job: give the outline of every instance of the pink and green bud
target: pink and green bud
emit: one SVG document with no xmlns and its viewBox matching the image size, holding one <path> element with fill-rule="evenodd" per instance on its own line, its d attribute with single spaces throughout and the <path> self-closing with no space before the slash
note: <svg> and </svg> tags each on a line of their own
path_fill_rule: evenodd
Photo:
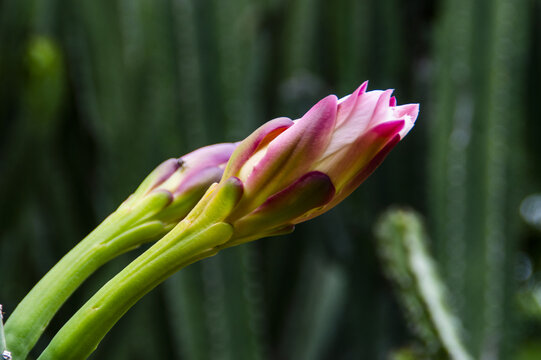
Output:
<svg viewBox="0 0 541 360">
<path fill-rule="evenodd" d="M 237 144 L 229 143 L 221 143 L 201 148 L 181 157 L 167 160 L 158 166 L 141 184 L 134 193 L 121 206 L 133 207 L 142 202 L 159 205 L 153 208 L 149 207 L 148 217 L 168 223 L 176 223 L 187 215 L 204 194 L 211 184 L 220 181 L 226 164 Z"/>
<path fill-rule="evenodd" d="M 276 232 L 286 231 L 296 224 L 314 217 L 337 205 L 363 182 L 377 167 L 389 152 L 413 127 L 419 111 L 419 104 L 397 105 L 391 90 L 366 92 L 367 85 L 367 81 L 353 93 L 341 99 L 333 95 L 327 96 L 310 109 L 302 118 L 295 120 L 280 118 L 269 121 L 240 143 L 228 162 L 223 178 L 237 177 L 243 182 L 244 194 L 229 220 L 235 224 L 235 239 L 247 240 Z"/>
</svg>

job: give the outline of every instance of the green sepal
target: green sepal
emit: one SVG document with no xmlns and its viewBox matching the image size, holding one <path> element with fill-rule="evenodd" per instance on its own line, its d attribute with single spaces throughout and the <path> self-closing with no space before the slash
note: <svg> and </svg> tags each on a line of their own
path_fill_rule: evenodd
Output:
<svg viewBox="0 0 541 360">
<path fill-rule="evenodd" d="M 229 216 L 242 197 L 243 191 L 243 184 L 237 177 L 230 177 L 209 190 L 204 197 L 204 208 L 197 206 L 194 211 L 190 212 L 182 223 L 186 226 L 193 226 L 190 224 L 198 224 L 198 226 L 203 226 L 206 224 L 210 224 L 223 221 Z"/>
<path fill-rule="evenodd" d="M 166 223 L 178 223 L 182 219 L 187 216 L 194 207 L 199 201 L 206 192 L 207 188 L 198 187 L 194 187 L 193 189 L 184 193 L 180 196 L 175 196 L 172 202 L 165 208 L 157 214 L 156 213 L 156 218 Z"/>
<path fill-rule="evenodd" d="M 169 176 L 179 169 L 181 164 L 178 159 L 168 159 L 162 163 L 151 172 L 141 183 L 134 192 L 123 204 L 131 205 L 137 202 L 143 198 L 149 192 L 165 180 Z"/>
<path fill-rule="evenodd" d="M 179 257 L 186 257 L 186 253 L 191 257 L 196 256 L 200 259 L 202 259 L 198 256 L 209 253 L 208 257 L 216 253 L 212 251 L 228 241 L 232 237 L 234 230 L 230 224 L 223 222 L 219 222 L 208 227 L 203 230 L 192 235 L 188 238 L 178 242 L 172 249 L 172 253 L 168 253 L 168 256 L 171 255 Z"/>
<path fill-rule="evenodd" d="M 133 205 L 130 209 L 132 213 L 128 218 L 133 220 L 136 222 L 133 224 L 139 224 L 151 218 L 160 212 L 165 208 L 170 205 L 173 201 L 173 195 L 169 191 L 165 190 L 154 190 L 141 199 L 141 201 Z"/>
<path fill-rule="evenodd" d="M 219 246 L 219 250 L 243 244 L 249 242 L 264 238 L 269 237 L 284 235 L 292 233 L 295 229 L 295 225 L 287 224 L 267 231 L 247 236 L 243 237 L 238 237 L 236 236 L 231 240 L 224 244 Z"/>
<path fill-rule="evenodd" d="M 130 250 L 138 247 L 144 243 L 151 242 L 159 238 L 168 232 L 172 227 L 166 225 L 161 221 L 156 220 L 141 224 L 121 234 L 120 235 L 101 244 L 98 246 L 109 246 L 119 250 L 110 255 L 114 257 Z"/>
</svg>

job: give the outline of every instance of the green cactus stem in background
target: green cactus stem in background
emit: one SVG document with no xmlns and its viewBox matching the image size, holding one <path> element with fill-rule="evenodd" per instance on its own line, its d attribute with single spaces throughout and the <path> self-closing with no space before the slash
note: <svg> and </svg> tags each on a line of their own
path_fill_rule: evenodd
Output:
<svg viewBox="0 0 541 360">
<path fill-rule="evenodd" d="M 427 249 L 425 232 L 420 217 L 411 211 L 399 210 L 392 210 L 383 215 L 376 228 L 376 234 L 379 254 L 384 264 L 384 268 L 388 277 L 392 281 L 402 306 L 414 331 L 424 344 L 424 350 L 431 358 L 436 354 L 443 351 L 450 358 L 454 360 L 472 360 L 461 340 L 457 319 L 450 310 L 446 300 L 446 289 L 438 273 L 433 260 Z"/>
</svg>

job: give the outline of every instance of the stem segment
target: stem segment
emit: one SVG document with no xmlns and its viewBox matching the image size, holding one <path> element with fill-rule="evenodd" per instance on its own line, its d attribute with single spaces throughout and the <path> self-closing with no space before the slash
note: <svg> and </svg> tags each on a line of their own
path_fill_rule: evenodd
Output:
<svg viewBox="0 0 541 360">
<path fill-rule="evenodd" d="M 181 268 L 201 259 L 213 255 L 218 251 L 217 247 L 225 243 L 232 237 L 234 230 L 232 226 L 224 221 L 241 198 L 243 191 L 242 183 L 236 178 L 230 178 L 219 185 L 211 186 L 203 198 L 192 210 L 183 221 L 179 223 L 166 235 L 131 263 L 105 285 L 63 326 L 39 358 L 40 360 L 85 359 L 95 350 L 101 340 L 112 327 L 140 298 Z"/>
<path fill-rule="evenodd" d="M 159 237 L 167 230 L 165 225 L 159 221 L 146 221 L 150 208 L 160 208 L 161 204 L 170 200 L 159 194 L 156 196 L 150 197 L 133 208 L 122 206 L 109 217 L 59 261 L 33 288 L 20 303 L 8 319 L 5 326 L 5 331 L 7 347 L 12 353 L 15 360 L 25 359 L 57 311 L 69 297 L 81 284 L 85 280 L 100 267 L 113 258 L 145 242 Z"/>
<path fill-rule="evenodd" d="M 201 259 L 216 254 L 215 247 L 228 241 L 233 233 L 233 228 L 228 223 L 218 222 L 199 231 L 178 226 L 113 278 L 103 287 L 65 324 L 39 358 L 40 360 L 77 359 L 85 359 L 93 352 L 101 340 L 112 327 L 140 298 L 181 268 Z"/>
</svg>

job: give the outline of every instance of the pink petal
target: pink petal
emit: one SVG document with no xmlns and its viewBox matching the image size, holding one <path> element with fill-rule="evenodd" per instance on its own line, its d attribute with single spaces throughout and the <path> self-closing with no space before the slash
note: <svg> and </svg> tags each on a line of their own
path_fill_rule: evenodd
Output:
<svg viewBox="0 0 541 360">
<path fill-rule="evenodd" d="M 336 126 L 337 127 L 341 126 L 342 122 L 348 118 L 355 107 L 356 104 L 359 97 L 366 92 L 368 81 L 366 81 L 351 94 L 339 100 L 338 105 L 337 117 Z"/>
<path fill-rule="evenodd" d="M 372 117 L 370 124 L 372 126 L 374 126 L 385 121 L 390 120 L 391 116 L 391 110 L 389 106 L 391 97 L 393 90 L 392 89 L 388 90 L 385 90 L 381 95 L 377 102 L 377 104 Z"/>
<path fill-rule="evenodd" d="M 298 222 L 305 221 L 321 215 L 323 213 L 328 211 L 337 205 L 354 191 L 361 183 L 365 181 L 368 176 L 372 174 L 375 170 L 382 162 L 388 154 L 400 140 L 400 136 L 397 134 L 391 139 L 390 139 L 384 147 L 376 153 L 374 157 L 356 174 L 344 185 L 340 192 L 336 194 L 334 198 L 322 208 L 311 212 L 301 217 Z"/>
<path fill-rule="evenodd" d="M 221 143 L 203 147 L 185 155 L 179 159 L 180 165 L 189 168 L 205 168 L 211 166 L 216 166 L 227 163 L 237 145 L 233 143 Z"/>
<path fill-rule="evenodd" d="M 331 141 L 322 157 L 325 158 L 340 150 L 356 141 L 362 134 L 373 122 L 374 114 L 377 105 L 383 93 L 384 92 L 376 90 L 364 93 L 360 93 L 355 103 L 354 109 L 347 118 L 336 119 L 341 122 L 335 127 Z M 340 105 L 344 104 L 354 98 L 353 94 Z"/>
<path fill-rule="evenodd" d="M 301 175 L 309 170 L 315 160 L 320 157 L 330 140 L 336 118 L 337 100 L 334 95 L 330 95 L 320 101 L 292 126 L 275 138 L 270 144 L 264 156 L 254 167 L 252 172 L 244 184 L 246 193 L 257 197 L 259 204 L 271 194 L 283 188 Z"/>
<path fill-rule="evenodd" d="M 405 119 L 405 124 L 404 129 L 400 133 L 400 138 L 404 138 L 414 125 L 419 113 L 419 104 L 408 104 L 399 106 L 393 108 L 393 113 L 392 117 L 396 119 Z"/>
<path fill-rule="evenodd" d="M 294 124 L 290 118 L 280 117 L 269 121 L 258 128 L 249 136 L 239 144 L 231 156 L 224 173 L 225 178 L 238 175 L 238 173 L 247 160 L 264 144 L 269 142 L 282 132 Z"/>
<path fill-rule="evenodd" d="M 173 193 L 178 194 L 190 191 L 195 188 L 201 188 L 205 190 L 214 182 L 219 182 L 222 176 L 223 171 L 220 167 L 214 166 L 210 166 L 205 168 L 201 168 L 190 171 L 187 172 L 179 187 Z"/>
<path fill-rule="evenodd" d="M 392 120 L 378 125 L 360 135 L 353 144 L 343 148 L 328 157 L 323 159 L 316 165 L 315 170 L 322 171 L 330 176 L 337 189 L 341 189 L 343 184 L 347 183 L 352 176 L 357 173 L 369 163 L 374 156 L 396 135 L 402 130 L 405 124 L 405 120 Z"/>
<path fill-rule="evenodd" d="M 288 224 L 292 225 L 294 220 L 309 211 L 324 205 L 331 200 L 335 192 L 334 187 L 330 179 L 327 175 L 320 172 L 309 172 L 296 180 L 290 185 L 283 190 L 271 196 L 260 206 L 253 212 L 235 222 L 235 228 L 236 236 L 242 237 L 250 234 L 264 232 L 270 229 L 280 228 Z"/>
<path fill-rule="evenodd" d="M 156 178 L 152 185 L 148 190 L 153 189 L 157 187 L 170 177 L 174 172 L 178 170 L 182 162 L 178 159 L 168 159 L 158 166 L 152 173 L 149 177 L 155 174 Z"/>
<path fill-rule="evenodd" d="M 368 178 L 382 162 L 392 149 L 397 145 L 401 138 L 398 134 L 391 139 L 355 177 L 349 181 L 349 182 L 344 188 L 340 196 L 342 199 L 348 196 L 352 192 L 363 182 Z"/>
</svg>

